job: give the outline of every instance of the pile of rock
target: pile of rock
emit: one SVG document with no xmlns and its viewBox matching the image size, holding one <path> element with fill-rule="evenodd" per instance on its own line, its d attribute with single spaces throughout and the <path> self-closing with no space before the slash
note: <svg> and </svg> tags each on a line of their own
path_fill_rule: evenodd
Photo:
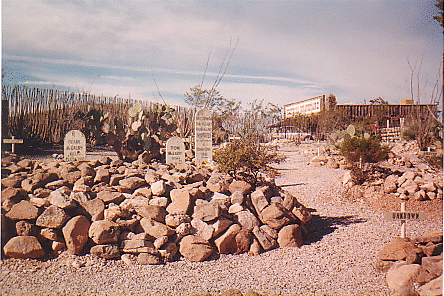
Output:
<svg viewBox="0 0 444 296">
<path fill-rule="evenodd" d="M 350 168 L 350 166 L 347 162 L 344 157 L 340 156 L 328 156 L 320 155 L 312 158 L 308 164 L 315 167 L 325 166 L 336 169 L 338 168 L 342 169 L 346 169 Z"/>
<path fill-rule="evenodd" d="M 397 174 L 393 174 L 386 177 L 383 184 L 383 192 L 386 194 L 394 193 L 402 198 L 408 197 L 409 198 L 413 198 L 417 200 L 424 200 L 443 199 L 443 181 L 442 174 L 434 174 L 422 172 L 418 172 L 413 170 L 408 170 L 400 176 Z"/>
<path fill-rule="evenodd" d="M 311 214 L 295 197 L 275 185 L 274 181 L 270 179 L 256 186 L 208 168 L 197 168 L 188 163 L 171 166 L 159 163 L 145 163 L 143 156 L 131 163 L 104 157 L 93 161 L 73 163 L 56 160 L 44 163 L 10 155 L 2 158 L 2 242 L 6 243 L 2 248 L 6 256 L 21 258 L 37 258 L 63 252 L 74 254 L 92 253 L 104 258 L 120 258 L 129 264 L 136 259 L 141 264 L 155 264 L 176 260 L 182 256 L 191 261 L 203 261 L 215 254 L 237 254 L 247 252 L 256 254 L 278 247 L 295 246 L 300 247 L 303 243 L 303 237 L 310 229 Z"/>
<path fill-rule="evenodd" d="M 379 254 L 378 268 L 387 273 L 386 277 L 388 285 L 398 295 L 442 295 L 443 249 L 443 232 L 434 232 L 421 237 L 416 237 L 411 240 L 407 238 L 395 238 L 388 244 L 383 247 Z"/>
</svg>

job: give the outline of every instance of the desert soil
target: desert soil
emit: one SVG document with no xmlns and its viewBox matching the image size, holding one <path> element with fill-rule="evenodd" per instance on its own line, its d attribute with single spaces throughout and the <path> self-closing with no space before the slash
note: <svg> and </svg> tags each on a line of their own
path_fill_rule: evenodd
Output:
<svg viewBox="0 0 444 296">
<path fill-rule="evenodd" d="M 121 260 L 102 260 L 91 255 L 77 256 L 62 255 L 57 258 L 44 260 L 29 260 L 7 259 L 1 261 L 1 271 L 0 286 L 2 295 L 58 295 L 62 294 L 77 295 L 185 295 L 208 294 L 217 295 L 229 289 L 237 289 L 243 292 L 249 290 L 268 295 L 305 295 L 309 294 L 326 295 L 387 295 L 392 294 L 385 281 L 385 274 L 375 267 L 379 250 L 394 237 L 399 235 L 400 223 L 384 221 L 383 216 L 384 211 L 399 209 L 399 200 L 393 197 L 382 199 L 378 196 L 355 200 L 348 199 L 341 184 L 344 170 L 306 165 L 313 154 L 302 153 L 316 144 L 302 144 L 283 147 L 279 150 L 289 158 L 277 166 L 282 174 L 275 181 L 290 192 L 313 213 L 312 226 L 314 230 L 305 240 L 301 248 L 276 249 L 256 256 L 246 254 L 238 255 L 221 255 L 208 261 L 195 263 L 184 259 L 164 265 L 142 265 L 128 266 Z M 442 200 L 407 202 L 407 210 L 420 210 L 428 212 L 426 220 L 407 223 L 407 236 L 412 237 L 442 229 Z"/>
</svg>

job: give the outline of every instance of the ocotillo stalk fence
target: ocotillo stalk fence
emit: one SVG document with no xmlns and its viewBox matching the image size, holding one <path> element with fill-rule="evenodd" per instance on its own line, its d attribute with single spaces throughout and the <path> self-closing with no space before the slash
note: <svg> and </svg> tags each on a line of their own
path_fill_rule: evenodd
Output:
<svg viewBox="0 0 444 296">
<path fill-rule="evenodd" d="M 9 108 L 2 108 L 2 124 L 7 123 L 7 129 L 3 129 L 3 138 L 14 135 L 17 138 L 24 139 L 26 144 L 31 145 L 46 143 L 62 143 L 65 135 L 69 130 L 76 129 L 81 130 L 83 122 L 76 120 L 74 115 L 78 110 L 86 114 L 89 108 L 98 109 L 104 114 L 108 113 L 108 118 L 111 123 L 116 118 L 124 122 L 128 122 L 128 109 L 137 102 L 141 104 L 143 108 L 149 110 L 158 103 L 134 99 L 115 97 L 98 96 L 87 93 L 77 93 L 52 89 L 31 88 L 24 86 L 18 86 L 2 85 L 2 103 Z M 182 121 L 187 122 L 191 121 L 189 110 L 183 107 L 175 106 L 177 122 L 179 127 Z M 9 112 L 8 116 L 6 118 L 4 112 Z M 187 130 L 182 130 L 182 133 L 187 134 Z M 182 124 L 183 129 L 186 125 Z"/>
</svg>

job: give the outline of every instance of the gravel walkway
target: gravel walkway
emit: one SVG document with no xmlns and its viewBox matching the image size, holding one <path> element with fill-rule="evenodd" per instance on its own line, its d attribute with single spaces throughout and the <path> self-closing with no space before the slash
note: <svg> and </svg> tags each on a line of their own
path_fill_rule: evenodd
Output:
<svg viewBox="0 0 444 296">
<path fill-rule="evenodd" d="M 307 160 L 314 155 L 301 154 L 299 150 L 304 149 L 304 144 L 298 147 L 285 147 L 284 152 L 289 157 L 286 162 L 279 165 L 282 174 L 277 180 L 278 185 L 282 185 L 297 197 L 299 201 L 312 210 L 312 225 L 316 232 L 309 235 L 301 248 L 276 249 L 257 256 L 245 255 L 222 255 L 216 259 L 204 262 L 194 263 L 183 260 L 158 266 L 138 265 L 129 267 L 120 260 L 114 261 L 101 260 L 89 255 L 80 258 L 85 265 L 77 269 L 70 264 L 75 257 L 61 256 L 57 259 L 45 261 L 8 259 L 2 261 L 0 285 L 2 295 L 74 294 L 127 295 L 183 295 L 208 293 L 216 295 L 228 289 L 237 289 L 244 292 L 250 289 L 262 294 L 273 295 L 305 295 L 309 294 L 350 295 L 387 295 L 391 293 L 385 282 L 385 274 L 374 269 L 377 255 L 382 246 L 399 233 L 399 224 L 384 221 L 382 212 L 374 212 L 368 204 L 361 202 L 349 202 L 342 197 L 340 183 L 344 170 L 307 166 Z M 407 235 L 411 237 L 442 228 L 442 220 L 427 220 L 407 223 Z"/>
</svg>

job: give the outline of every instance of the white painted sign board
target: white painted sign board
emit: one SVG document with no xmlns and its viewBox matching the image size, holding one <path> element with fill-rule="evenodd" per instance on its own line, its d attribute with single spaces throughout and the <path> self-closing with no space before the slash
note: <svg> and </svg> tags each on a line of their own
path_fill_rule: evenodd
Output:
<svg viewBox="0 0 444 296">
<path fill-rule="evenodd" d="M 384 215 L 385 220 L 411 220 L 424 220 L 425 218 L 425 213 L 423 212 L 408 212 L 398 211 L 394 211 L 392 212 L 385 212 Z"/>
<path fill-rule="evenodd" d="M 184 142 L 181 138 L 177 137 L 173 137 L 169 139 L 168 140 L 166 144 L 166 163 L 169 164 L 175 164 L 184 163 L 185 161 L 185 147 Z"/>
<path fill-rule="evenodd" d="M 65 161 L 80 161 L 86 159 L 86 139 L 84 135 L 81 131 L 77 130 L 70 130 L 66 135 L 64 141 L 64 157 Z"/>
<path fill-rule="evenodd" d="M 212 113 L 207 109 L 203 108 L 196 112 L 195 119 L 195 161 L 197 165 L 199 165 L 205 162 L 212 162 Z"/>
</svg>

